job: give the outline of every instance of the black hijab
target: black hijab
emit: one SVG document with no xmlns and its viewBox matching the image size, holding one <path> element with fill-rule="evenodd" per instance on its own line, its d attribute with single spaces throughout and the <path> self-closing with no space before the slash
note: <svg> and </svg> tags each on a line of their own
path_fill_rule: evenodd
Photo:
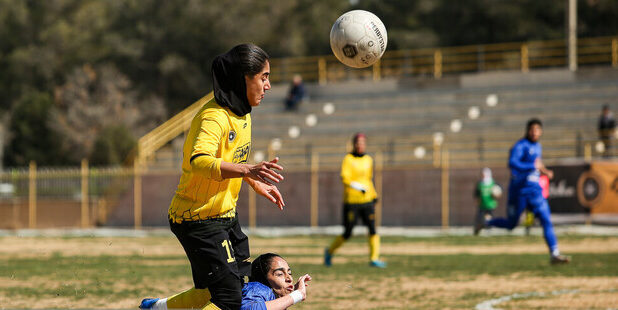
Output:
<svg viewBox="0 0 618 310">
<path fill-rule="evenodd" d="M 215 100 L 220 106 L 229 108 L 232 112 L 238 116 L 243 116 L 251 112 L 252 108 L 247 98 L 246 91 L 246 84 L 244 75 L 241 69 L 240 60 L 236 47 L 226 53 L 216 56 L 212 63 L 212 70 L 214 94 Z"/>
</svg>

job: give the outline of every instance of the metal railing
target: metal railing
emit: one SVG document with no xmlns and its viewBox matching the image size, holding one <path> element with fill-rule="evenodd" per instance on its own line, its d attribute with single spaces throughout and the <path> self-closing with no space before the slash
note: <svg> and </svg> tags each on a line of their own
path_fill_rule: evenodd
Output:
<svg viewBox="0 0 618 310">
<path fill-rule="evenodd" d="M 323 84 L 330 82 L 353 78 L 380 80 L 382 78 L 393 78 L 409 76 L 426 76 L 438 79 L 445 74 L 489 71 L 496 70 L 519 70 L 525 73 L 534 68 L 566 67 L 568 63 L 568 48 L 566 40 L 549 40 L 545 41 L 536 41 L 429 48 L 405 50 L 386 51 L 382 58 L 372 66 L 364 69 L 354 69 L 344 66 L 332 55 L 301 57 L 275 58 L 271 60 L 271 82 L 276 83 L 290 81 L 295 74 L 299 74 L 307 81 L 317 81 Z M 608 37 L 578 38 L 577 61 L 579 66 L 602 64 L 618 67 L 618 36 Z"/>
<path fill-rule="evenodd" d="M 71 222 L 65 225 L 78 226 L 84 228 L 91 227 L 97 223 L 104 223 L 109 212 L 108 207 L 115 204 L 117 197 L 131 186 L 132 169 L 119 167 L 103 168 L 96 168 L 88 167 L 88 162 L 83 159 L 81 167 L 69 168 L 39 168 L 33 160 L 27 169 L 12 169 L 0 172 L 0 185 L 2 189 L 0 193 L 0 207 L 4 208 L 5 221 L 8 218 L 12 225 L 4 225 L 10 228 L 16 228 L 23 225 L 18 224 L 22 215 L 27 215 L 26 221 L 28 229 L 38 227 L 41 216 L 50 216 L 49 210 L 45 210 L 45 215 L 41 214 L 41 205 L 52 207 L 57 206 L 67 207 L 70 212 L 76 211 L 79 215 L 76 222 Z"/>
<path fill-rule="evenodd" d="M 132 226 L 136 229 L 142 229 L 142 205 L 143 195 L 142 188 L 143 178 L 158 173 L 164 175 L 175 175 L 171 172 L 150 172 L 140 169 L 136 162 L 134 169 L 121 167 L 102 169 L 88 167 L 88 162 L 84 160 L 80 168 L 68 168 L 60 169 L 40 168 L 32 161 L 27 169 L 15 169 L 0 173 L 0 182 L 5 188 L 10 187 L 9 191 L 3 191 L 0 195 L 0 213 L 4 219 L 0 227 L 14 229 L 23 228 L 34 229 L 41 228 L 40 222 L 41 218 L 47 216 L 59 218 L 64 217 L 79 218 L 79 225 L 68 224 L 69 227 L 89 228 L 99 226 L 105 226 L 107 215 L 114 210 L 110 208 L 131 208 Z M 310 174 L 310 218 L 307 224 L 317 228 L 319 216 L 318 210 L 319 192 L 319 177 L 321 172 L 333 170 L 319 165 L 319 154 L 313 152 L 310 166 L 304 169 Z M 249 227 L 257 227 L 257 205 L 255 191 L 246 191 L 248 205 Z M 385 167 L 382 153 L 378 151 L 375 155 L 375 181 L 378 194 L 382 191 L 382 174 Z M 438 166 L 444 179 L 441 186 L 448 186 L 448 163 L 448 155 L 443 155 L 442 161 Z M 113 199 L 122 193 L 133 197 L 133 201 L 118 202 Z M 381 203 L 377 203 L 376 223 L 380 226 L 381 216 Z M 443 198 L 442 211 L 448 213 L 448 198 Z M 441 221 L 443 226 L 448 226 L 448 216 Z M 25 224 L 19 219 L 25 216 L 27 217 Z M 57 210 L 71 210 L 61 214 Z M 448 196 L 448 189 L 441 194 Z M 170 187 L 165 191 L 173 191 Z M 67 227 L 66 223 L 59 227 Z M 44 228 L 50 228 L 48 223 Z"/>
<path fill-rule="evenodd" d="M 167 143 L 181 134 L 189 130 L 191 121 L 195 115 L 203 106 L 207 102 L 213 98 L 213 92 L 212 91 L 168 120 L 140 138 L 138 141 L 138 152 L 137 161 L 143 163 L 152 157 L 153 154 Z"/>
</svg>

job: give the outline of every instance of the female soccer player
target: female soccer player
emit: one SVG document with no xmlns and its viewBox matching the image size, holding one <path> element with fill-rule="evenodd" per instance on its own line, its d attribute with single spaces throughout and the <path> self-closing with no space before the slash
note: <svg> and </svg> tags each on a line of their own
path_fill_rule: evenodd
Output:
<svg viewBox="0 0 618 310">
<path fill-rule="evenodd" d="M 305 300 L 307 295 L 306 288 L 311 280 L 311 276 L 307 274 L 301 276 L 296 284 L 293 284 L 292 272 L 287 262 L 281 256 L 271 253 L 261 255 L 251 263 L 251 281 L 243 288 L 242 293 L 243 296 L 241 310 L 283 310 L 297 303 Z"/>
<path fill-rule="evenodd" d="M 237 218 L 236 205 L 242 181 L 246 182 L 259 194 L 267 198 L 282 210 L 284 206 L 283 199 L 275 184 L 284 178 L 273 169 L 282 170 L 277 158 L 254 165 L 247 164 L 251 143 L 251 109 L 260 105 L 266 91 L 270 89 L 269 75 L 270 71 L 269 57 L 260 47 L 250 44 L 241 44 L 214 59 L 212 65 L 214 98 L 206 103 L 193 119 L 183 149 L 182 176 L 168 211 L 171 230 L 183 246 L 191 265 L 194 284 L 194 289 L 166 299 L 168 305 L 182 299 L 184 307 L 211 297 L 205 309 L 239 309 L 241 302 L 243 281 L 250 271 L 248 237 L 242 232 Z M 147 308 L 158 305 L 149 302 L 145 304 L 143 300 L 141 307 Z"/>
<path fill-rule="evenodd" d="M 312 279 L 307 273 L 298 279 L 297 284 L 293 284 L 292 272 L 287 262 L 279 254 L 267 253 L 261 255 L 252 262 L 250 282 L 245 285 L 242 290 L 242 301 L 241 310 L 283 310 L 295 304 L 305 300 L 307 296 L 306 287 Z M 207 289 L 204 293 L 199 290 L 191 289 L 176 296 L 182 296 L 173 302 L 167 302 L 167 299 L 145 299 L 140 307 L 143 309 L 173 309 L 202 308 L 209 302 L 210 296 Z M 193 303 L 182 303 L 179 299 L 189 300 L 193 296 Z M 144 307 L 145 303 L 149 307 Z"/>
<path fill-rule="evenodd" d="M 373 160 L 369 155 L 365 154 L 366 144 L 366 136 L 362 133 L 357 133 L 353 138 L 353 151 L 345 157 L 342 164 L 341 173 L 342 182 L 344 186 L 343 222 L 345 230 L 343 235 L 337 237 L 333 242 L 330 247 L 325 249 L 324 258 L 324 264 L 329 267 L 332 263 L 332 257 L 336 251 L 351 235 L 357 219 L 360 217 L 369 230 L 370 266 L 382 268 L 386 267 L 386 263 L 379 259 L 380 238 L 375 229 L 375 204 L 377 200 L 377 195 L 372 181 L 373 173 Z"/>
</svg>

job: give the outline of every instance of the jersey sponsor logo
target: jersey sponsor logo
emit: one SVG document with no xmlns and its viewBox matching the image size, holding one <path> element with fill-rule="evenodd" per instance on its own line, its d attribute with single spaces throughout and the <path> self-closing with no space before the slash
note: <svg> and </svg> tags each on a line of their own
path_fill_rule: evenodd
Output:
<svg viewBox="0 0 618 310">
<path fill-rule="evenodd" d="M 243 125 L 243 129 L 245 129 L 246 128 L 248 124 L 245 122 Z"/>
<path fill-rule="evenodd" d="M 230 131 L 228 139 L 229 139 L 229 142 L 235 141 L 234 140 L 236 137 L 236 132 L 234 131 Z"/>
<path fill-rule="evenodd" d="M 237 148 L 234 153 L 233 159 L 232 163 L 246 163 L 248 162 L 248 158 L 251 146 L 251 142 L 247 142 L 246 144 L 242 146 Z"/>
</svg>

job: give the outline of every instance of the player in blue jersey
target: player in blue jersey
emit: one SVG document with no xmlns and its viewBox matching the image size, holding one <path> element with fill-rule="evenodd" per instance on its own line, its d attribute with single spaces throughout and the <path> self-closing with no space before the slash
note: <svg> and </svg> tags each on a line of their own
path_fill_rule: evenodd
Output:
<svg viewBox="0 0 618 310">
<path fill-rule="evenodd" d="M 286 260 L 274 253 L 267 253 L 259 256 L 251 263 L 251 274 L 250 281 L 242 289 L 242 301 L 239 310 L 282 310 L 287 309 L 293 305 L 303 301 L 307 298 L 307 287 L 312 279 L 308 274 L 301 276 L 295 284 L 293 283 L 292 272 Z M 156 310 L 179 309 L 215 309 L 210 302 L 210 294 L 208 290 L 192 289 L 179 294 L 174 297 L 174 301 L 170 304 L 169 299 L 150 298 L 144 299 L 139 308 Z"/>
<path fill-rule="evenodd" d="M 295 284 L 293 282 L 292 273 L 288 263 L 281 256 L 271 253 L 261 255 L 251 263 L 251 275 L 250 282 L 242 290 L 242 304 L 240 310 L 281 310 L 286 309 L 295 304 L 305 300 L 307 295 L 307 287 L 312 279 L 308 274 L 301 276 Z"/>
<path fill-rule="evenodd" d="M 549 248 L 551 264 L 561 264 L 570 262 L 570 257 L 560 254 L 550 215 L 550 208 L 539 184 L 539 178 L 541 174 L 546 175 L 549 179 L 553 179 L 553 172 L 545 167 L 541 159 L 542 150 L 541 145 L 538 141 L 542 134 L 542 122 L 537 119 L 530 119 L 527 124 L 525 137 L 516 142 L 510 151 L 509 166 L 511 173 L 508 196 L 507 217 L 491 219 L 485 223 L 484 227 L 497 227 L 511 230 L 517 226 L 522 212 L 526 209 L 530 210 L 540 221 L 542 226 L 545 240 Z"/>
</svg>

